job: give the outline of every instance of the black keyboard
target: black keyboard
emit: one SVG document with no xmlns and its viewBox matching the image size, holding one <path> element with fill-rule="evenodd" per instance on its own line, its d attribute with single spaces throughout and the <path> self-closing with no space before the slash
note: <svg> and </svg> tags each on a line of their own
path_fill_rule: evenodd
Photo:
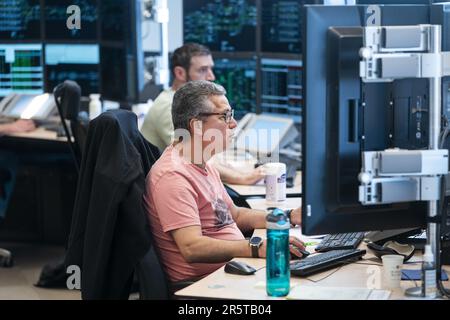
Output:
<svg viewBox="0 0 450 320">
<path fill-rule="evenodd" d="M 314 251 L 320 252 L 324 252 L 332 250 L 352 249 L 356 249 L 364 238 L 365 234 L 364 232 L 356 232 L 354 233 L 348 233 L 332 234 L 325 236 L 319 245 L 318 244 Z"/>
<path fill-rule="evenodd" d="M 304 259 L 291 262 L 290 266 L 291 274 L 295 276 L 305 277 L 315 273 L 329 269 L 343 264 L 350 263 L 356 261 L 362 257 L 366 252 L 365 250 L 353 249 L 348 250 L 334 250 L 319 254 L 315 254 Z"/>
</svg>

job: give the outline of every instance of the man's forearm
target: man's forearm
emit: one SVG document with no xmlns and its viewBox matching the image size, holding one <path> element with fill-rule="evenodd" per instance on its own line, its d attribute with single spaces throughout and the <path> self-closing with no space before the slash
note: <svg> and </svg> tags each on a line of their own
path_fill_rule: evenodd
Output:
<svg viewBox="0 0 450 320">
<path fill-rule="evenodd" d="M 237 225 L 242 232 L 248 231 L 254 229 L 261 229 L 266 227 L 266 218 L 267 212 L 260 210 L 251 209 L 247 208 L 239 207 L 238 210 L 238 214 L 235 220 Z"/>
<path fill-rule="evenodd" d="M 251 250 L 249 246 L 249 242 L 246 240 L 238 240 L 234 241 L 230 240 L 223 240 L 211 238 L 206 236 L 203 236 L 187 247 L 184 256 L 189 263 L 216 263 L 225 262 L 235 257 L 251 257 Z"/>
</svg>

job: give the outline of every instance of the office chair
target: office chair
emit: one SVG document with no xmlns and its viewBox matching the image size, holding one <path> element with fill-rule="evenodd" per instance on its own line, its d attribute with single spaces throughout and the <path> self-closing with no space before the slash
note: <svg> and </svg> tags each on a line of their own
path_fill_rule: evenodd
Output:
<svg viewBox="0 0 450 320">
<path fill-rule="evenodd" d="M 81 293 L 83 299 L 128 299 L 134 274 L 138 277 L 141 299 L 165 299 L 169 297 L 168 283 L 154 246 L 148 219 L 142 203 L 145 186 L 145 178 L 151 167 L 159 156 L 159 150 L 146 141 L 138 130 L 136 114 L 125 110 L 114 110 L 105 112 L 90 122 L 83 152 L 67 252 L 65 266 L 78 265 L 81 269 Z"/>
<path fill-rule="evenodd" d="M 14 183 L 14 172 L 15 168 L 13 163 L 8 161 L 5 156 L 3 159 L 0 159 L 0 222 L 4 216 L 13 189 Z M 0 267 L 12 267 L 13 263 L 12 253 L 8 250 L 0 248 Z"/>
<path fill-rule="evenodd" d="M 79 172 L 82 154 L 86 139 L 89 120 L 87 116 L 80 112 L 81 87 L 76 82 L 69 80 L 67 80 L 55 87 L 53 92 L 55 101 L 64 131 L 68 140 L 68 141 L 77 171 Z M 66 121 L 67 119 L 70 123 L 70 132 L 67 126 Z"/>
</svg>

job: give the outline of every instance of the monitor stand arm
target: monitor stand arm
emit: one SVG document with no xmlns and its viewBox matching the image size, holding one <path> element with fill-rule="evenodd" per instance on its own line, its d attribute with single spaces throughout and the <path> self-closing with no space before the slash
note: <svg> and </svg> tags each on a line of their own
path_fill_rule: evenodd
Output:
<svg viewBox="0 0 450 320">
<path fill-rule="evenodd" d="M 448 174 L 448 150 L 439 149 L 439 139 L 441 128 L 441 111 L 442 77 L 450 74 L 450 52 L 441 52 L 441 25 L 420 25 L 416 26 L 364 27 L 364 47 L 359 51 L 362 58 L 360 65 L 360 76 L 364 82 L 390 82 L 396 79 L 415 78 L 429 78 L 429 150 L 403 150 L 364 152 L 362 156 L 363 160 L 363 167 L 359 177 L 362 184 L 359 191 L 361 202 L 366 205 L 407 201 L 428 201 L 427 238 L 427 244 L 431 246 L 434 257 L 437 270 L 441 268 L 436 262 L 440 260 L 437 241 L 440 241 L 439 206 L 441 199 L 442 177 Z M 425 297 L 422 287 L 406 289 L 405 295 Z M 399 190 L 393 194 L 388 193 L 384 194 L 382 190 L 390 190 Z M 434 292 L 438 292 L 438 282 Z"/>
</svg>

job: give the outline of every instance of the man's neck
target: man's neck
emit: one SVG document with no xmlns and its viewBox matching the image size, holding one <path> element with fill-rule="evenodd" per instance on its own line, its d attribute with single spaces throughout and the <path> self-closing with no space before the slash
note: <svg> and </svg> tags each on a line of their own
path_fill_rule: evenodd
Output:
<svg viewBox="0 0 450 320">
<path fill-rule="evenodd" d="M 173 91 L 177 91 L 180 87 L 186 83 L 187 82 L 177 80 L 176 78 L 173 82 L 172 87 L 171 87 Z"/>
</svg>

